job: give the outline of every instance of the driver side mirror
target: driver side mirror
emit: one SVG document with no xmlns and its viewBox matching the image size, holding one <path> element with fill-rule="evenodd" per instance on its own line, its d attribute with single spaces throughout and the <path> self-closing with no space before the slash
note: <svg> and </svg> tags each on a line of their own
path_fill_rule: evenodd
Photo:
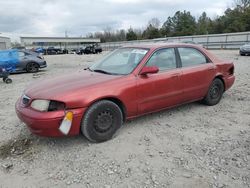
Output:
<svg viewBox="0 0 250 188">
<path fill-rule="evenodd" d="M 154 74 L 159 72 L 159 68 L 156 66 L 144 66 L 141 71 L 140 74 L 141 75 Z"/>
</svg>

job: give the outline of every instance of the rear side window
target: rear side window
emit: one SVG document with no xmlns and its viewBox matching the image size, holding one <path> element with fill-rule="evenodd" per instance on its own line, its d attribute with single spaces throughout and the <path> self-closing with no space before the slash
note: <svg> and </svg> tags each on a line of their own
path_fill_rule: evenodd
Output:
<svg viewBox="0 0 250 188">
<path fill-rule="evenodd" d="M 174 69 L 176 68 L 176 59 L 175 52 L 174 48 L 169 48 L 165 49 L 161 49 L 155 52 L 148 61 L 146 65 L 147 66 L 156 66 L 158 67 L 160 71 Z"/>
<path fill-rule="evenodd" d="M 207 63 L 207 58 L 199 51 L 193 48 L 178 48 L 178 49 L 180 56 L 182 64 L 182 67 L 187 67 L 203 64 Z"/>
</svg>

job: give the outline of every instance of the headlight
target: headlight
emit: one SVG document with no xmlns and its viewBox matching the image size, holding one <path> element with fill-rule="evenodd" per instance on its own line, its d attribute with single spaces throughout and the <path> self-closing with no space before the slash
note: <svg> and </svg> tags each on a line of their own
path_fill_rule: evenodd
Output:
<svg viewBox="0 0 250 188">
<path fill-rule="evenodd" d="M 37 99 L 39 100 L 35 100 L 31 103 L 31 107 L 36 110 L 44 112 L 52 111 L 63 110 L 65 109 L 65 104 L 62 102 L 57 101 L 43 100 Z"/>
<path fill-rule="evenodd" d="M 31 107 L 36 110 L 46 112 L 44 111 L 48 111 L 49 106 L 50 102 L 49 100 L 35 100 L 31 103 Z"/>
</svg>

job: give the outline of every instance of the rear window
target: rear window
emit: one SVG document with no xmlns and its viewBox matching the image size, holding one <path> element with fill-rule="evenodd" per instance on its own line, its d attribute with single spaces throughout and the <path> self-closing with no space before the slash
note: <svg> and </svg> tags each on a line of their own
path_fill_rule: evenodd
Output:
<svg viewBox="0 0 250 188">
<path fill-rule="evenodd" d="M 207 63 L 207 59 L 201 52 L 196 49 L 192 48 L 178 48 L 182 64 L 182 67 L 188 67 L 202 64 L 206 64 Z"/>
</svg>

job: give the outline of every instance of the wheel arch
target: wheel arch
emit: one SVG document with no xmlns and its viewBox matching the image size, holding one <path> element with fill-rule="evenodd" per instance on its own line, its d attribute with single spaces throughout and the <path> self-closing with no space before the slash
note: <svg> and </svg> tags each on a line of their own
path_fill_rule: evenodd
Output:
<svg viewBox="0 0 250 188">
<path fill-rule="evenodd" d="M 38 72 L 40 68 L 40 64 L 33 60 L 31 60 L 29 61 L 25 64 L 24 71 L 25 69 L 28 73 L 27 69 L 28 67 L 27 66 L 32 63 L 35 63 L 38 67 Z"/>
<path fill-rule="evenodd" d="M 88 107 L 88 108 L 94 104 L 95 103 L 99 101 L 106 100 L 110 101 L 116 104 L 121 109 L 123 117 L 123 122 L 126 120 L 127 110 L 125 105 L 119 98 L 111 96 L 107 96 L 107 97 L 98 98 L 97 100 L 92 101 Z"/>
<path fill-rule="evenodd" d="M 26 68 L 28 64 L 33 63 L 37 64 L 39 68 L 40 68 L 40 67 L 39 63 L 35 62 L 37 61 L 31 60 L 29 61 L 25 64 L 25 66 Z"/>
<path fill-rule="evenodd" d="M 216 75 L 216 77 L 212 80 L 219 79 L 222 81 L 224 88 L 224 93 L 226 88 L 225 82 L 223 78 L 223 75 Z"/>
</svg>

